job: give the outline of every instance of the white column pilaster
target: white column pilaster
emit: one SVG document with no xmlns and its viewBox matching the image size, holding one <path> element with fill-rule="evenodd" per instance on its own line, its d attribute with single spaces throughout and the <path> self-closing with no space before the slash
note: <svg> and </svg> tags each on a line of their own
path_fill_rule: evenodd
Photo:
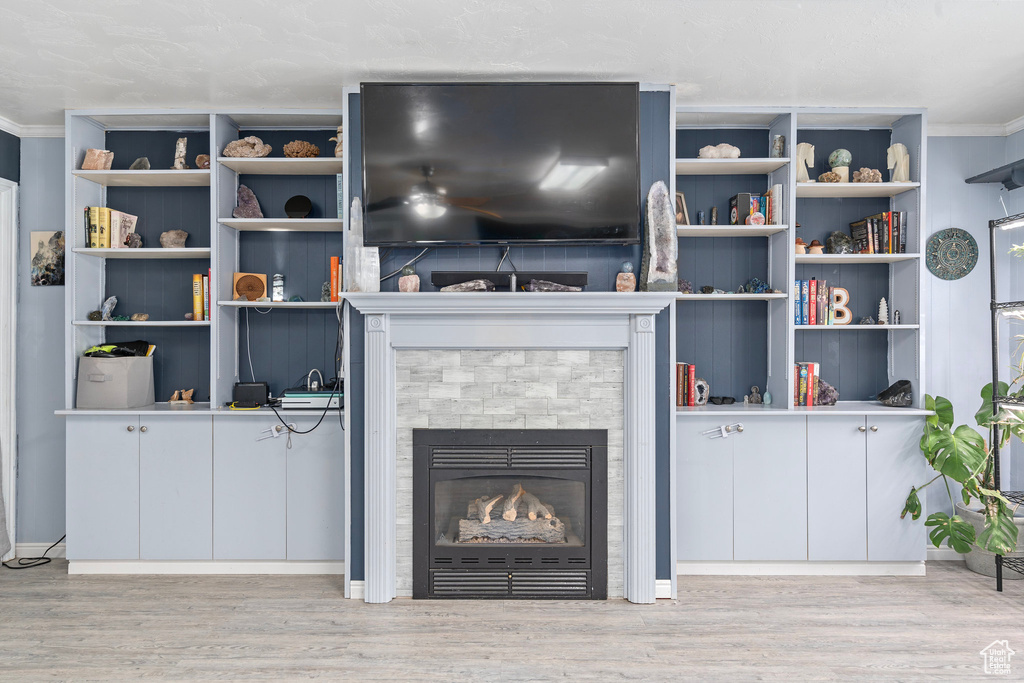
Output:
<svg viewBox="0 0 1024 683">
<path fill-rule="evenodd" d="M 623 533 L 624 595 L 629 601 L 636 603 L 651 603 L 655 602 L 656 568 L 656 412 L 655 316 L 651 314 L 630 315 L 630 341 L 626 359 L 625 423 Z"/>
<path fill-rule="evenodd" d="M 365 317 L 365 367 L 373 373 L 367 374 L 365 385 L 365 551 L 365 602 L 382 603 L 388 602 L 396 596 L 396 500 L 397 491 L 395 427 L 396 404 L 395 399 L 394 359 L 390 331 L 390 314 L 372 314 Z"/>
</svg>

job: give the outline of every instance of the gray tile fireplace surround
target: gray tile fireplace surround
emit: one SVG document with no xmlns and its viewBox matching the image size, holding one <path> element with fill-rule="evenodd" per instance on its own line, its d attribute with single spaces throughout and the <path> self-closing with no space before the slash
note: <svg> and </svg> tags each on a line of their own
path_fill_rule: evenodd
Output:
<svg viewBox="0 0 1024 683">
<path fill-rule="evenodd" d="M 346 294 L 348 301 L 365 316 L 365 370 L 367 378 L 365 397 L 365 601 L 379 603 L 411 594 L 411 530 L 412 428 L 599 428 L 608 430 L 608 595 L 646 604 L 655 600 L 655 316 L 673 301 L 674 293 L 581 293 L 403 293 Z"/>
</svg>

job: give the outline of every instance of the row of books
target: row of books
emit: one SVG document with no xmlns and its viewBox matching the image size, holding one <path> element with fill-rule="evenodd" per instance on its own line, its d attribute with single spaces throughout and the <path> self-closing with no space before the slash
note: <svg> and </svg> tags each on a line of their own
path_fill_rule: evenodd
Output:
<svg viewBox="0 0 1024 683">
<path fill-rule="evenodd" d="M 696 397 L 695 392 L 696 372 L 695 365 L 681 362 L 676 364 L 676 407 L 683 407 L 694 406 Z"/>
<path fill-rule="evenodd" d="M 880 213 L 856 221 L 850 224 L 851 237 L 854 243 L 854 249 L 856 253 L 879 254 L 897 254 L 906 252 L 906 211 L 893 211 Z"/>
<path fill-rule="evenodd" d="M 765 225 L 782 225 L 782 199 L 783 193 L 781 184 L 775 184 L 765 194 L 745 193 L 740 193 L 730 198 L 729 202 L 730 212 L 730 225 L 747 225 L 747 218 L 755 213 L 759 213 L 763 216 Z"/>
<path fill-rule="evenodd" d="M 135 232 L 138 217 L 124 212 L 113 210 L 107 207 L 85 207 L 84 211 L 86 235 L 86 243 L 89 248 L 126 248 L 125 241 L 129 233 Z"/>
<path fill-rule="evenodd" d="M 794 406 L 811 406 L 818 405 L 818 386 L 820 370 L 820 363 L 814 362 L 801 362 L 794 365 Z"/>
<path fill-rule="evenodd" d="M 836 288 L 827 286 L 827 281 L 823 280 L 809 279 L 811 280 L 795 280 L 795 289 L 797 296 L 794 309 L 795 317 L 793 322 L 797 325 L 833 325 L 835 321 L 835 292 Z"/>
<path fill-rule="evenodd" d="M 192 286 L 193 288 L 193 319 L 197 321 L 210 320 L 210 292 L 209 285 L 212 274 L 212 269 L 209 269 L 207 274 L 194 274 Z"/>
</svg>

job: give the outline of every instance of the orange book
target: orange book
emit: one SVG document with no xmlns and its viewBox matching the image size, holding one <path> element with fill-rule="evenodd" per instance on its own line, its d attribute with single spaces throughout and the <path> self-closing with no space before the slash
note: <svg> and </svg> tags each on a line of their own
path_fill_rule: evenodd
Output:
<svg viewBox="0 0 1024 683">
<path fill-rule="evenodd" d="M 204 297 L 203 278 L 202 274 L 193 274 L 193 320 L 200 321 L 204 320 Z"/>
<path fill-rule="evenodd" d="M 330 276 L 330 301 L 334 302 L 338 301 L 339 281 L 339 257 L 333 256 L 330 260 L 331 267 Z"/>
</svg>

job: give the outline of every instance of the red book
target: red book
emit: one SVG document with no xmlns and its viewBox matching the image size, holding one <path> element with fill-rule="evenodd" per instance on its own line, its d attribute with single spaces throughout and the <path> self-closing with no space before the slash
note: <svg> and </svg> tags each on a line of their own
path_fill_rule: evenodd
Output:
<svg viewBox="0 0 1024 683">
<path fill-rule="evenodd" d="M 334 256 L 330 258 L 330 265 L 331 269 L 330 274 L 330 301 L 334 302 L 338 301 L 338 293 L 339 289 L 338 274 L 339 257 Z"/>
<path fill-rule="evenodd" d="M 816 377 L 814 363 L 807 363 L 807 379 L 806 383 L 807 389 L 806 402 L 806 406 L 812 406 L 816 404 L 814 386 L 815 379 Z"/>
<path fill-rule="evenodd" d="M 817 325 L 816 317 L 817 301 L 817 282 L 814 278 L 809 281 L 808 301 L 810 302 L 809 309 L 809 318 L 808 325 Z"/>
<path fill-rule="evenodd" d="M 691 364 L 688 367 L 688 406 L 695 406 L 695 382 L 696 378 L 695 373 L 695 365 Z"/>
</svg>

